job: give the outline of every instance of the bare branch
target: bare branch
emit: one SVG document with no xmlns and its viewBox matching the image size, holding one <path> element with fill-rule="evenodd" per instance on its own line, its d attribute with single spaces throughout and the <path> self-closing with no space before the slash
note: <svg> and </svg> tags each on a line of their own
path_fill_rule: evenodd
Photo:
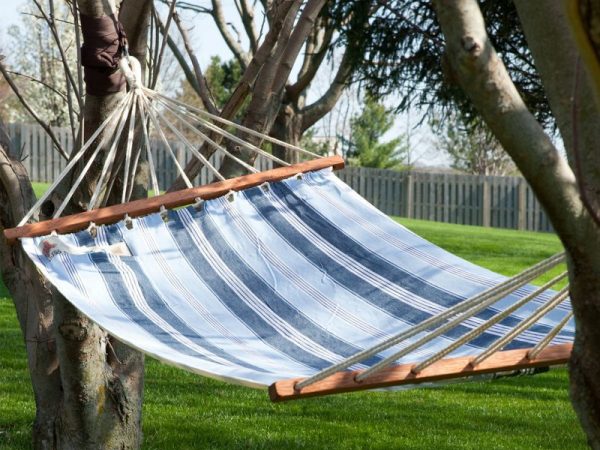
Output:
<svg viewBox="0 0 600 450">
<path fill-rule="evenodd" d="M 307 43 L 305 57 L 296 82 L 292 85 L 286 86 L 286 94 L 291 98 L 297 98 L 310 84 L 314 78 L 326 55 L 333 36 L 334 30 L 333 26 L 326 26 L 315 27 Z"/>
<path fill-rule="evenodd" d="M 330 111 L 335 105 L 345 89 L 348 85 L 352 72 L 352 64 L 349 56 L 350 50 L 346 49 L 339 66 L 333 81 L 325 93 L 320 98 L 310 105 L 306 106 L 303 110 L 303 118 L 302 129 L 307 130 Z"/>
<path fill-rule="evenodd" d="M 0 71 L 16 96 L 24 107 L 34 119 L 45 131 L 51 139 L 56 147 L 60 155 L 67 159 L 68 159 L 68 155 L 65 151 L 49 125 L 39 117 L 37 113 L 34 111 L 26 100 L 21 94 L 18 88 L 2 62 L 0 60 Z"/>
<path fill-rule="evenodd" d="M 172 0 L 167 19 L 164 29 L 163 38 L 157 60 L 155 61 L 154 70 L 152 75 L 150 88 L 153 89 L 156 85 L 166 46 L 167 42 L 166 36 L 169 34 L 170 25 L 175 12 L 176 0 Z M 158 14 L 154 8 L 154 10 L 158 21 Z"/>
<path fill-rule="evenodd" d="M 62 43 L 60 36 L 54 22 L 53 13 L 51 18 L 48 16 L 40 4 L 38 0 L 32 0 L 46 21 L 50 29 L 60 54 L 62 59 L 64 70 L 68 80 L 72 87 L 80 110 L 83 108 L 83 103 L 81 94 L 78 90 L 78 88 L 69 66 L 68 62 Z"/>
<path fill-rule="evenodd" d="M 229 119 L 233 118 L 248 96 L 250 92 L 251 87 L 259 73 L 271 55 L 278 41 L 283 29 L 293 23 L 301 3 L 301 0 L 283 0 L 275 13 L 271 26 L 263 42 L 249 64 L 236 88 L 221 112 L 220 116 Z M 196 159 L 192 159 L 185 168 L 186 174 L 191 178 L 195 177 L 201 170 L 202 164 Z M 169 189 L 170 192 L 184 187 L 183 180 L 179 176 Z M 207 152 L 203 155 L 209 155 L 213 152 Z M 205 145 L 202 149 L 206 150 Z"/>
<path fill-rule="evenodd" d="M 240 64 L 243 70 L 247 68 L 250 58 L 247 52 L 244 51 L 239 42 L 232 35 L 228 29 L 228 24 L 225 19 L 222 7 L 221 0 L 211 0 L 212 4 L 212 16 L 224 40 Z"/>
<path fill-rule="evenodd" d="M 327 0 L 309 0 L 305 6 L 297 23 L 289 39 L 275 78 L 276 83 L 273 87 L 272 92 L 277 93 L 281 91 L 285 85 L 288 79 L 294 63 L 307 37 L 314 26 L 318 16 Z"/>
<path fill-rule="evenodd" d="M 209 88 L 191 44 L 187 31 L 182 24 L 178 14 L 175 11 L 173 18 L 181 34 L 185 47 L 192 62 L 192 64 L 199 89 L 199 94 L 206 109 L 213 114 L 220 114 L 214 103 L 211 97 L 211 94 Z"/>
<path fill-rule="evenodd" d="M 169 47 L 173 55 L 184 72 L 185 77 L 188 82 L 192 87 L 196 93 L 200 96 L 200 88 L 197 80 L 194 73 L 187 62 L 185 57 L 179 48 L 177 44 L 170 35 L 165 35 L 164 30 L 164 26 L 160 20 L 160 18 L 157 18 L 157 23 L 159 27 L 164 39 L 166 39 Z"/>
<path fill-rule="evenodd" d="M 257 30 L 256 29 L 254 9 L 249 3 L 248 0 L 240 0 L 240 8 L 241 6 L 240 16 L 250 42 L 250 46 L 253 54 L 255 54 L 258 48 L 258 43 L 259 39 Z"/>
<path fill-rule="evenodd" d="M 34 77 L 18 72 L 7 69 L 7 73 L 20 77 L 25 78 L 33 82 L 40 84 L 46 88 L 50 90 L 61 97 L 67 103 L 67 98 L 65 94 L 47 83 Z"/>
</svg>

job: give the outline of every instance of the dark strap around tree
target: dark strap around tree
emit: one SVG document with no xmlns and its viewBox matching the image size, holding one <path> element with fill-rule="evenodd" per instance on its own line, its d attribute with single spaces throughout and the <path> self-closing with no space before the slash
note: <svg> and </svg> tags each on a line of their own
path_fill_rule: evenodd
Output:
<svg viewBox="0 0 600 450">
<path fill-rule="evenodd" d="M 86 84 L 86 93 L 95 96 L 104 96 L 121 91 L 126 83 L 125 78 L 118 68 L 119 59 L 127 47 L 127 39 L 122 25 L 114 14 L 98 17 L 94 17 L 80 14 L 83 39 L 83 44 L 81 48 L 81 58 L 84 69 L 84 77 Z"/>
</svg>

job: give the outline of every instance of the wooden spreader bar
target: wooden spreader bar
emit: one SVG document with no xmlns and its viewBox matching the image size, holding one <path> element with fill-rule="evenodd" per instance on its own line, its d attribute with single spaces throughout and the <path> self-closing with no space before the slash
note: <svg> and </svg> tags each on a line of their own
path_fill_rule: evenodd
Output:
<svg viewBox="0 0 600 450">
<path fill-rule="evenodd" d="M 63 217 L 4 230 L 4 234 L 7 242 L 13 244 L 18 239 L 24 237 L 32 237 L 48 235 L 53 231 L 60 233 L 67 233 L 81 230 L 87 228 L 91 222 L 100 225 L 118 222 L 128 214 L 131 218 L 145 215 L 159 211 L 161 207 L 172 208 L 193 204 L 198 197 L 204 200 L 212 199 L 225 195 L 231 191 L 238 191 L 260 185 L 266 182 L 280 181 L 300 173 L 315 171 L 329 167 L 336 170 L 344 168 L 344 162 L 340 155 L 313 160 L 257 173 L 247 175 L 194 188 L 181 190 L 145 199 L 137 200 L 128 203 L 111 206 Z"/>
<path fill-rule="evenodd" d="M 416 364 L 402 364 L 383 369 L 361 382 L 356 382 L 354 378 L 360 371 L 345 371 L 336 373 L 325 379 L 308 386 L 298 392 L 293 387 L 304 378 L 283 380 L 273 383 L 269 388 L 270 399 L 274 402 L 278 402 L 332 394 L 410 384 L 415 384 L 499 372 L 564 364 L 569 360 L 573 344 L 561 344 L 548 347 L 541 352 L 535 359 L 528 359 L 527 355 L 530 349 L 502 351 L 494 354 L 475 367 L 471 366 L 472 357 L 462 357 L 443 359 L 426 368 L 417 375 L 410 371 Z"/>
</svg>

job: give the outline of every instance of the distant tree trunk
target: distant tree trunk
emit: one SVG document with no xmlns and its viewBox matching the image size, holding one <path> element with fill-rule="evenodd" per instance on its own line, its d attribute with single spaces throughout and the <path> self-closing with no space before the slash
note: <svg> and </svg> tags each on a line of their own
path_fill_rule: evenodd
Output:
<svg viewBox="0 0 600 450">
<path fill-rule="evenodd" d="M 284 104 L 280 109 L 278 114 L 271 129 L 271 136 L 275 138 L 293 145 L 299 146 L 304 130 L 302 126 L 302 115 L 294 105 L 288 104 Z M 299 162 L 299 156 L 297 152 L 278 145 L 273 144 L 272 152 L 277 157 L 283 160 L 291 163 L 295 163 Z"/>
<path fill-rule="evenodd" d="M 143 440 L 141 427 L 144 365 L 143 354 L 128 347 L 113 338 L 84 316 L 42 278 L 19 245 L 8 246 L 2 238 L 0 245 L 2 275 L 14 301 L 18 318 L 27 346 L 28 361 L 36 403 L 36 417 L 33 429 L 33 446 L 37 449 L 137 449 Z M 15 226 L 31 206 L 35 199 L 31 185 L 23 166 L 9 155 L 5 144 L 0 150 L 0 225 L 4 228 Z M 130 52 L 143 61 L 145 56 L 146 36 L 151 4 L 150 0 L 128 0 L 123 6 L 120 16 L 129 38 Z M 104 96 L 86 95 L 84 112 L 86 128 L 85 135 L 89 136 L 111 111 L 123 92 Z M 110 13 L 105 0 L 78 0 L 79 11 L 89 16 L 98 17 Z M 79 201 L 84 201 L 96 180 L 90 179 L 80 192 Z M 142 196 L 147 181 L 142 174 L 134 192 Z M 78 205 L 73 205 L 71 210 L 77 210 Z"/>
</svg>

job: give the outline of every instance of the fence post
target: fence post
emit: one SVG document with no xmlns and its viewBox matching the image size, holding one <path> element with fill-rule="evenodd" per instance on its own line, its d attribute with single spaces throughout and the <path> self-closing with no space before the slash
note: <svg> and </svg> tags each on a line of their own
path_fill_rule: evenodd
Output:
<svg viewBox="0 0 600 450">
<path fill-rule="evenodd" d="M 519 178 L 518 187 L 518 230 L 526 230 L 526 195 L 527 185 L 524 178 Z"/>
<path fill-rule="evenodd" d="M 483 184 L 482 207 L 482 227 L 491 227 L 491 193 L 489 180 L 484 175 L 483 180 Z"/>
<path fill-rule="evenodd" d="M 408 219 L 413 217 L 413 176 L 410 171 L 406 177 L 405 176 L 405 181 L 406 185 L 404 190 L 405 194 L 404 205 L 405 203 L 405 215 Z"/>
</svg>

